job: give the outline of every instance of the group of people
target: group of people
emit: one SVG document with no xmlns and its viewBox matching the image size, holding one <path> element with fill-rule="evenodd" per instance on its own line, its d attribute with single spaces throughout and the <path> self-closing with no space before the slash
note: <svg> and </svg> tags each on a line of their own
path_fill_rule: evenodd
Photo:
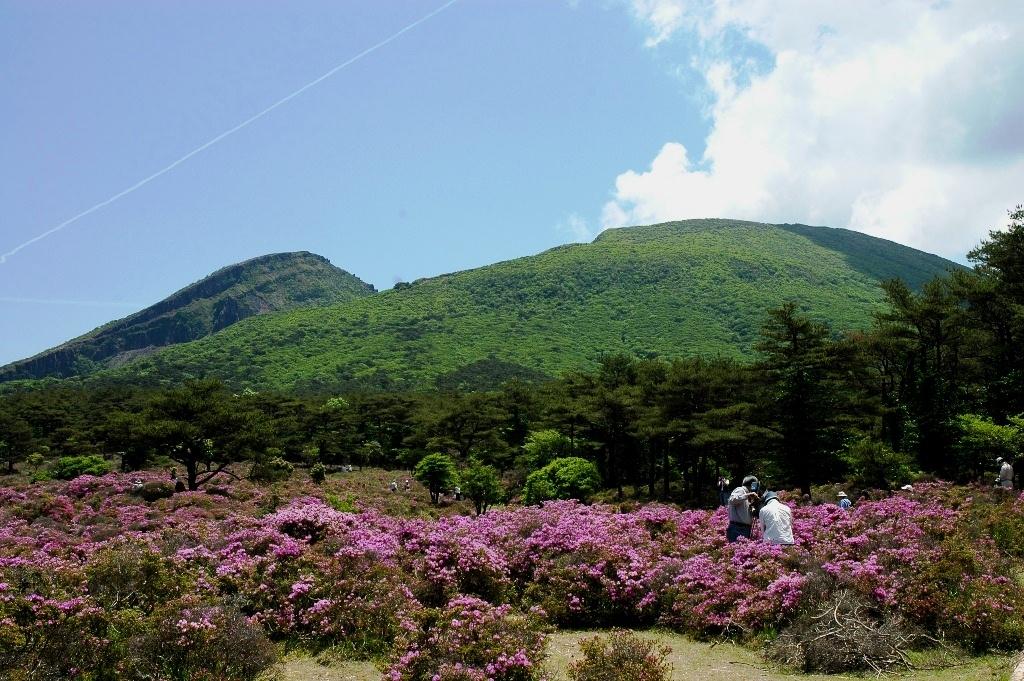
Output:
<svg viewBox="0 0 1024 681">
<path fill-rule="evenodd" d="M 763 496 L 759 493 L 761 489 L 759 480 L 754 475 L 749 475 L 743 479 L 741 486 L 734 488 L 726 500 L 729 521 L 726 531 L 728 542 L 736 542 L 741 536 L 750 539 L 753 533 L 753 524 L 756 517 L 761 523 L 763 540 L 769 543 L 781 545 L 794 545 L 791 509 L 779 499 L 777 493 L 770 491 L 764 492 Z M 718 482 L 721 490 L 723 478 Z"/>
<path fill-rule="evenodd" d="M 793 533 L 792 511 L 788 505 L 781 500 L 775 491 L 764 491 L 762 495 L 760 481 L 754 475 L 747 475 L 740 486 L 728 492 L 728 480 L 720 476 L 718 484 L 721 504 L 728 507 L 728 525 L 726 529 L 726 535 L 729 542 L 736 542 L 741 536 L 751 540 L 755 519 L 760 523 L 762 540 L 767 543 L 786 546 L 795 544 Z M 853 505 L 847 494 L 841 490 L 837 496 L 838 507 L 848 511 Z"/>
<path fill-rule="evenodd" d="M 794 545 L 791 509 L 772 491 L 762 491 L 759 480 L 753 474 L 743 478 L 742 485 L 729 492 L 729 480 L 723 476 L 719 476 L 717 485 L 720 505 L 728 507 L 728 523 L 726 535 L 729 542 L 736 542 L 741 537 L 751 539 L 755 520 L 760 522 L 762 540 L 768 543 L 780 545 Z M 1014 488 L 1012 462 L 999 456 L 994 463 L 1000 468 L 995 483 L 996 487 L 1009 490 Z M 844 510 L 852 509 L 852 502 L 845 492 L 840 491 L 837 496 L 837 505 Z M 912 485 L 903 485 L 900 490 L 913 491 Z"/>
<path fill-rule="evenodd" d="M 397 492 L 399 488 L 399 484 L 397 480 L 392 480 L 389 486 L 390 492 Z M 411 489 L 411 484 L 410 479 L 406 478 L 403 484 L 403 491 L 408 493 Z"/>
</svg>

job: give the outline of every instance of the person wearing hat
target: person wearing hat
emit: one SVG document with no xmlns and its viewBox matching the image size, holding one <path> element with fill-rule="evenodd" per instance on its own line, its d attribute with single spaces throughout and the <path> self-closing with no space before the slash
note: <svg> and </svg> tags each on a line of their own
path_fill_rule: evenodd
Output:
<svg viewBox="0 0 1024 681">
<path fill-rule="evenodd" d="M 837 496 L 838 498 L 838 504 L 841 509 L 845 510 L 849 509 L 852 505 L 852 503 L 844 491 L 840 491 Z"/>
<path fill-rule="evenodd" d="M 749 539 L 751 535 L 753 518 L 756 512 L 755 504 L 759 499 L 757 492 L 759 488 L 759 481 L 755 476 L 749 475 L 744 478 L 741 486 L 734 489 L 728 498 L 728 512 L 729 522 L 726 533 L 727 538 L 730 543 L 738 540 L 741 536 Z"/>
<path fill-rule="evenodd" d="M 763 529 L 762 538 L 764 542 L 779 545 L 794 545 L 794 541 L 792 525 L 792 510 L 780 500 L 775 492 L 770 491 L 765 493 L 762 506 L 758 516 Z"/>
<path fill-rule="evenodd" d="M 996 464 L 1000 466 L 999 474 L 996 485 L 1004 489 L 1013 490 L 1013 468 L 1009 461 L 1003 459 L 1003 457 L 997 457 Z"/>
</svg>

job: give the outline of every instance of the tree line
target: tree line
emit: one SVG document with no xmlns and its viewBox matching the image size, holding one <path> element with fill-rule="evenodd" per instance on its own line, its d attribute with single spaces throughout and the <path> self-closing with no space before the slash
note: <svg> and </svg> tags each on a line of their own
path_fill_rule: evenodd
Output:
<svg viewBox="0 0 1024 681">
<path fill-rule="evenodd" d="M 1016 207 L 1006 229 L 994 232 L 967 256 L 973 265 L 932 281 L 916 292 L 898 280 L 883 283 L 885 302 L 868 329 L 841 334 L 803 313 L 796 301 L 766 312 L 754 362 L 719 357 L 661 358 L 606 354 L 592 370 L 570 372 L 543 384 L 511 380 L 490 392 L 356 393 L 315 397 L 235 390 L 214 379 L 192 381 L 171 389 L 57 387 L 11 392 L 0 398 L 0 461 L 7 469 L 44 467 L 47 459 L 120 455 L 116 463 L 128 470 L 167 460 L 183 467 L 188 488 L 195 489 L 219 474 L 236 474 L 230 464 L 241 461 L 412 468 L 430 453 L 444 453 L 460 464 L 491 465 L 513 488 L 524 485 L 528 475 L 563 457 L 579 457 L 595 463 L 605 489 L 691 503 L 710 502 L 718 474 L 737 479 L 754 469 L 776 486 L 809 490 L 813 484 L 844 479 L 866 487 L 886 487 L 926 473 L 956 480 L 973 480 L 990 472 L 995 455 L 1014 456 L 1024 444 L 1024 211 Z"/>
</svg>

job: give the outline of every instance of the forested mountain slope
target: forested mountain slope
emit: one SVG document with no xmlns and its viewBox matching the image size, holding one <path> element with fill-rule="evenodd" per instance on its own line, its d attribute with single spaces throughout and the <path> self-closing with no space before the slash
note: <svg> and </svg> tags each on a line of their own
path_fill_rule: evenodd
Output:
<svg viewBox="0 0 1024 681">
<path fill-rule="evenodd" d="M 867 326 L 882 297 L 879 281 L 900 276 L 915 287 L 957 265 L 949 261 L 888 241 L 845 230 L 797 225 L 776 225 L 726 220 L 690 220 L 659 225 L 608 230 L 589 244 L 563 246 L 532 256 L 398 285 L 397 289 L 327 307 L 296 310 L 251 318 L 211 336 L 145 357 L 103 376 L 163 383 L 204 375 L 221 377 L 234 385 L 304 391 L 445 387 L 484 388 L 511 376 L 537 377 L 593 365 L 602 353 L 623 352 L 663 356 L 704 355 L 750 356 L 767 309 L 795 299 L 807 312 L 841 330 Z"/>
<path fill-rule="evenodd" d="M 344 302 L 374 293 L 373 287 L 331 264 L 325 257 L 306 252 L 265 255 L 223 268 L 175 293 L 154 305 L 27 359 L 0 367 L 0 380 L 86 375 L 107 366 L 116 366 L 167 346 L 199 339 L 249 317 L 270 312 Z"/>
</svg>

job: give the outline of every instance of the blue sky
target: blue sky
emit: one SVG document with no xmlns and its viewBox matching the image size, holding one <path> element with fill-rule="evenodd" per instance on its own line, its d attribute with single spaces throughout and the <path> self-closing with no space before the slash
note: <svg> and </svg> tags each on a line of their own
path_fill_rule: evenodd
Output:
<svg viewBox="0 0 1024 681">
<path fill-rule="evenodd" d="M 310 250 L 377 286 L 528 255 L 561 243 L 589 238 L 602 228 L 686 217 L 720 216 L 850 227 L 958 258 L 1011 208 L 1024 175 L 1021 105 L 1020 13 L 978 3 L 883 2 L 888 17 L 818 2 L 782 15 L 758 0 L 461 0 L 443 12 L 138 190 L 6 258 L 0 269 L 0 363 L 27 356 L 151 303 L 226 264 L 269 252 Z M 0 150 L 0 251 L 8 252 L 140 180 L 442 5 L 440 1 L 260 2 L 183 0 L 154 2 L 0 0 Z M 948 96 L 949 85 L 961 84 L 962 95 Z"/>
</svg>

